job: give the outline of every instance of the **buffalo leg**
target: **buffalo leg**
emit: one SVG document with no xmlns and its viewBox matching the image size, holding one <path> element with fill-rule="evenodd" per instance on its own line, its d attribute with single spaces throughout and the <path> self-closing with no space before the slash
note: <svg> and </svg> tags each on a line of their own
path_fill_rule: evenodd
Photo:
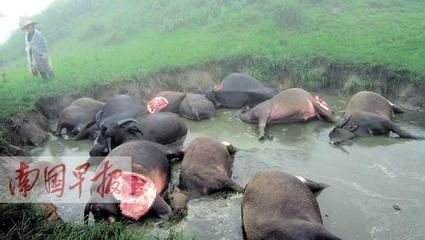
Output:
<svg viewBox="0 0 425 240">
<path fill-rule="evenodd" d="M 399 135 L 400 138 L 412 138 L 416 139 L 421 137 L 419 137 L 415 136 L 404 130 L 392 122 L 393 121 L 388 120 L 386 121 L 385 122 L 385 127 L 390 131 L 398 135 Z"/>
<path fill-rule="evenodd" d="M 236 182 L 233 180 L 229 178 L 228 177 L 227 183 L 227 187 L 228 189 L 233 191 L 235 192 L 242 193 L 244 192 L 244 188 Z"/>
<path fill-rule="evenodd" d="M 55 136 L 60 136 L 62 131 L 63 126 L 62 125 L 60 122 L 58 122 L 57 127 L 54 133 Z"/>
<path fill-rule="evenodd" d="M 404 113 L 404 111 L 401 106 L 394 104 L 390 102 L 389 103 L 391 106 L 393 110 L 394 114 L 399 114 Z"/>
<path fill-rule="evenodd" d="M 172 214 L 172 211 L 170 206 L 157 194 L 157 195 L 153 204 L 151 208 L 154 213 L 160 218 L 164 220 L 168 219 Z"/>
<path fill-rule="evenodd" d="M 321 119 L 331 122 L 335 122 L 335 118 L 333 112 L 326 106 L 322 105 L 314 99 L 311 101 L 316 111 L 318 118 Z"/>
<path fill-rule="evenodd" d="M 267 121 L 268 117 L 266 118 L 260 118 L 258 127 L 259 129 L 258 128 L 259 134 L 258 139 L 263 141 L 266 136 L 266 129 Z"/>
</svg>

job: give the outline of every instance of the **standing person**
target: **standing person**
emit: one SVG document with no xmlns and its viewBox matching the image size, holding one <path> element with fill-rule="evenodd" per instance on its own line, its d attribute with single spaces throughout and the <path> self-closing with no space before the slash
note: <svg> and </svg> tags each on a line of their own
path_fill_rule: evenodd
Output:
<svg viewBox="0 0 425 240">
<path fill-rule="evenodd" d="M 46 40 L 36 28 L 35 30 L 35 25 L 37 22 L 29 20 L 24 20 L 22 25 L 22 29 L 26 30 L 25 39 L 27 56 L 28 64 L 30 71 L 36 77 L 39 73 L 43 79 L 49 79 L 54 76 L 50 59 L 48 55 L 47 42 Z"/>
</svg>

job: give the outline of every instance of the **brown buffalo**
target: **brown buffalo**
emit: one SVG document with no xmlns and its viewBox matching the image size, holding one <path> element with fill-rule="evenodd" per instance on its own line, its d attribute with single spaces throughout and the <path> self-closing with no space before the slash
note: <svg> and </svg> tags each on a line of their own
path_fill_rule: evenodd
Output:
<svg viewBox="0 0 425 240">
<path fill-rule="evenodd" d="M 83 97 L 85 98 L 80 98 L 74 101 L 60 113 L 56 131 L 55 130 L 55 135 L 60 135 L 63 129 L 66 129 L 68 133 L 75 135 L 79 134 L 86 126 L 88 123 L 92 122 L 97 112 L 103 108 L 105 104 L 102 102 L 89 98 Z M 94 130 L 88 133 L 80 138 L 92 137 L 93 138 L 96 134 Z"/>
<path fill-rule="evenodd" d="M 391 132 L 397 134 L 401 138 L 420 138 L 422 137 L 415 136 L 397 126 L 391 119 L 395 113 L 402 113 L 403 111 L 400 107 L 392 103 L 382 96 L 376 93 L 368 91 L 361 91 L 352 97 L 347 107 L 345 114 L 339 121 L 337 126 L 328 134 L 332 144 L 339 144 L 343 142 L 354 138 L 378 135 L 387 135 Z"/>
<path fill-rule="evenodd" d="M 231 178 L 232 172 L 233 157 L 232 156 L 235 151 L 232 145 L 226 143 L 222 143 L 210 138 L 201 137 L 194 140 L 188 147 L 185 152 L 181 167 L 180 180 L 179 187 L 176 187 L 170 197 L 170 204 L 177 215 L 181 213 L 185 214 L 187 207 L 187 201 L 191 198 L 206 195 L 225 190 L 240 192 L 243 192 L 243 188 Z"/>
<path fill-rule="evenodd" d="M 209 119 L 215 117 L 216 111 L 214 104 L 210 101 L 203 95 L 197 94 L 187 93 L 185 97 L 181 103 L 179 107 L 179 112 L 178 110 L 179 115 L 187 119 L 199 121 L 205 119 Z"/>
<path fill-rule="evenodd" d="M 323 119 L 327 121 L 334 122 L 334 116 L 332 111 L 327 106 L 326 102 L 316 96 L 315 98 L 308 92 L 300 88 L 291 88 L 283 91 L 269 100 L 263 102 L 252 108 L 246 107 L 240 110 L 237 114 L 242 121 L 250 123 L 258 123 L 259 129 L 259 139 L 264 139 L 266 132 L 266 126 L 271 123 L 283 123 L 304 122 L 315 119 Z"/>
<path fill-rule="evenodd" d="M 317 240 L 338 240 L 339 238 L 330 233 L 324 228 L 318 204 L 311 189 L 317 191 L 325 187 L 315 182 L 295 177 L 282 172 L 274 171 L 269 171 L 256 174 L 248 183 L 246 187 L 242 204 L 242 217 L 244 233 L 247 240 Z"/>
<path fill-rule="evenodd" d="M 147 110 L 150 113 L 161 112 L 170 112 L 177 113 L 179 109 L 179 107 L 186 95 L 186 93 L 170 91 L 162 91 L 157 94 L 146 104 Z"/>
<path fill-rule="evenodd" d="M 102 196 L 96 193 L 102 181 L 95 181 L 91 186 L 91 199 L 87 204 L 84 213 L 84 220 L 87 224 L 90 211 L 93 215 L 95 220 L 105 220 L 112 222 L 119 220 L 125 217 L 134 220 L 138 220 L 149 212 L 163 219 L 167 219 L 171 214 L 171 208 L 163 199 L 161 195 L 168 186 L 170 178 L 170 161 L 168 156 L 173 155 L 177 155 L 180 153 L 164 152 L 165 147 L 156 143 L 138 140 L 125 143 L 112 150 L 97 169 L 96 175 L 100 173 L 104 168 L 107 162 L 111 168 L 107 170 L 111 175 L 119 184 L 114 186 L 122 187 L 116 191 L 111 191 Z M 129 157 L 129 159 L 115 158 L 123 156 Z"/>
</svg>

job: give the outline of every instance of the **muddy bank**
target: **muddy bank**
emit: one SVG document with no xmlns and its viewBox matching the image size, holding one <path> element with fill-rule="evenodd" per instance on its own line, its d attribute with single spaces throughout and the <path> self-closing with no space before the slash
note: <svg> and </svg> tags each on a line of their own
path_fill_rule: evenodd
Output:
<svg viewBox="0 0 425 240">
<path fill-rule="evenodd" d="M 36 108 L 30 112 L 24 113 L 18 113 L 1 124 L 0 129 L 1 136 L 0 147 L 0 156 L 21 156 L 25 155 L 29 149 L 39 146 L 49 138 L 50 127 L 49 129 L 49 120 L 41 113 Z"/>
<path fill-rule="evenodd" d="M 228 74 L 234 72 L 240 72 L 249 74 L 262 81 L 268 86 L 281 90 L 293 87 L 302 87 L 309 90 L 328 90 L 341 94 L 349 95 L 360 90 L 370 90 L 378 92 L 395 102 L 424 107 L 425 103 L 425 80 L 418 77 L 406 71 L 393 71 L 381 66 L 346 65 L 330 63 L 322 59 L 318 59 L 305 62 L 275 62 L 265 59 L 255 59 L 247 57 L 241 57 L 222 61 L 215 61 L 205 64 L 189 68 L 181 68 L 169 69 L 146 76 L 133 76 L 131 80 L 118 82 L 107 85 L 94 86 L 93 88 L 74 94 L 41 98 L 36 104 L 33 111 L 26 113 L 20 113 L 12 117 L 8 121 L 1 123 L 2 141 L 0 145 L 0 155 L 24 155 L 27 149 L 41 145 L 48 139 L 53 129 L 49 129 L 49 121 L 57 119 L 61 111 L 74 100 L 82 96 L 91 97 L 103 101 L 114 95 L 121 94 L 128 94 L 136 97 L 144 101 L 161 90 L 168 90 L 194 92 L 201 92 L 212 87 Z"/>
</svg>

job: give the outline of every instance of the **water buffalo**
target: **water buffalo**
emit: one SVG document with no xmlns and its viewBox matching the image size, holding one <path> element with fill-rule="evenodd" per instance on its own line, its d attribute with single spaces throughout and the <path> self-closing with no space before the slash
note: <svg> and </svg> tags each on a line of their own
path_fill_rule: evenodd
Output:
<svg viewBox="0 0 425 240">
<path fill-rule="evenodd" d="M 263 86 L 261 82 L 245 74 L 237 73 L 232 73 L 223 79 L 221 83 L 220 83 L 215 86 L 213 91 L 208 91 L 205 93 L 206 97 L 218 107 L 237 109 L 246 106 L 254 107 L 256 105 L 262 102 L 271 98 L 277 94 L 276 90 L 269 88 Z"/>
<path fill-rule="evenodd" d="M 107 126 L 103 125 L 100 131 L 99 135 L 96 139 L 90 152 L 90 156 L 105 156 L 114 148 L 126 142 L 134 140 L 146 140 L 162 144 L 171 144 L 184 137 L 187 133 L 187 128 L 183 121 L 174 113 L 158 112 L 158 113 L 146 115 L 135 118 L 131 118 L 123 119 L 117 122 L 112 123 Z"/>
<path fill-rule="evenodd" d="M 110 177 L 110 187 L 103 196 L 98 193 L 101 181 L 94 181 L 91 186 L 91 199 L 86 205 L 84 212 L 84 222 L 87 224 L 90 212 L 93 214 L 95 220 L 106 220 L 110 222 L 119 221 L 125 217 L 136 221 L 149 212 L 153 213 L 161 218 L 167 218 L 171 215 L 172 211 L 170 207 L 163 199 L 160 195 L 167 188 L 170 178 L 170 165 L 167 154 L 179 155 L 173 152 L 165 153 L 163 148 L 158 148 L 159 144 L 147 141 L 133 141 L 121 145 L 111 151 L 105 159 L 102 165 L 99 166 L 96 172 L 97 177 L 107 167 L 111 167 L 107 170 Z M 123 160 L 122 156 L 128 157 Z"/>
<path fill-rule="evenodd" d="M 179 187 L 175 187 L 170 197 L 170 203 L 175 214 L 185 214 L 187 210 L 187 201 L 191 198 L 206 195 L 224 190 L 243 192 L 243 188 L 231 178 L 232 173 L 233 155 L 235 151 L 234 147 L 227 143 L 222 143 L 210 138 L 201 137 L 193 140 L 186 150 L 184 156 L 181 167 Z"/>
<path fill-rule="evenodd" d="M 123 119 L 136 117 L 141 116 L 146 114 L 145 107 L 136 98 L 126 95 L 118 95 L 109 99 L 104 106 L 103 109 L 97 112 L 94 119 L 89 123 L 85 127 L 76 137 L 76 139 L 82 139 L 86 136 L 87 132 L 94 127 L 96 127 L 98 131 L 102 125 L 107 126 L 115 122 L 117 122 Z"/>
<path fill-rule="evenodd" d="M 250 123 L 258 123 L 259 127 L 259 139 L 263 139 L 265 136 L 265 132 L 267 124 L 272 123 L 282 123 L 303 122 L 315 119 L 323 119 L 327 121 L 334 122 L 334 116 L 332 111 L 327 106 L 326 102 L 318 97 L 314 97 L 308 92 L 300 88 L 291 88 L 283 91 L 269 100 L 262 102 L 253 108 L 245 107 L 238 112 L 237 115 L 242 121 Z"/>
<path fill-rule="evenodd" d="M 162 91 L 157 94 L 146 104 L 147 110 L 149 113 L 153 113 L 161 111 L 162 112 L 170 112 L 177 113 L 179 109 L 181 103 L 185 97 L 186 93 L 170 91 Z"/>
<path fill-rule="evenodd" d="M 187 93 L 180 105 L 179 108 L 178 112 L 181 116 L 191 120 L 197 120 L 197 121 L 205 119 L 209 119 L 215 117 L 215 108 L 214 104 L 205 97 L 205 96 L 198 94 Z"/>
<path fill-rule="evenodd" d="M 55 135 L 59 136 L 62 132 L 63 129 L 66 129 L 68 133 L 75 135 L 79 134 L 86 126 L 88 124 L 93 121 L 96 113 L 104 107 L 105 103 L 89 98 L 83 97 L 85 98 L 80 98 L 74 101 L 60 113 Z M 79 139 L 89 137 L 94 138 L 96 134 L 95 128 L 91 128 L 90 130 L 87 130 L 83 137 L 81 134 Z"/>
<path fill-rule="evenodd" d="M 335 240 L 340 239 L 329 232 L 324 228 L 318 204 L 309 186 L 312 185 L 316 191 L 324 188 L 321 185 L 305 179 L 295 177 L 279 171 L 267 171 L 255 175 L 247 184 L 242 202 L 242 217 L 244 233 L 247 240 L 278 239 L 284 240 L 288 239 L 295 240 L 315 239 L 328 240 Z"/>
<path fill-rule="evenodd" d="M 329 136 L 331 144 L 339 144 L 343 142 L 354 138 L 378 135 L 387 135 L 391 132 L 397 134 L 401 138 L 420 138 L 413 135 L 402 129 L 390 120 L 394 114 L 404 112 L 401 108 L 392 103 L 382 96 L 376 93 L 368 91 L 360 91 L 351 98 L 344 115 L 338 122 L 337 126 L 329 133 Z"/>
</svg>

